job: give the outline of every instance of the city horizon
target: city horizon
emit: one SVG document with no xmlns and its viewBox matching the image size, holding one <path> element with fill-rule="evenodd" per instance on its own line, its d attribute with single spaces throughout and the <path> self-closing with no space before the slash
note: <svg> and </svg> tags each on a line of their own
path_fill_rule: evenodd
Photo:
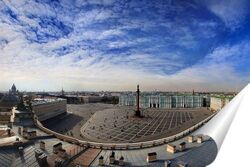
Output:
<svg viewBox="0 0 250 167">
<path fill-rule="evenodd" d="M 17 87 L 18 91 L 23 92 L 40 92 L 38 93 L 47 92 L 61 92 L 62 90 L 65 92 L 135 92 L 136 90 L 135 84 L 133 89 L 115 90 L 107 90 L 95 89 L 97 90 L 85 89 L 86 90 L 82 89 L 77 90 L 71 89 L 65 89 L 64 87 L 60 87 L 62 88 L 55 90 L 57 89 L 51 90 L 40 89 L 34 90 L 26 90 L 20 89 L 19 90 L 20 86 L 14 83 L 8 86 L 10 87 L 4 90 L 0 90 L 0 92 L 8 92 L 13 84 Z M 159 90 L 155 89 L 148 89 L 144 90 L 143 87 L 143 85 L 139 85 L 142 87 L 141 92 L 195 92 L 202 93 L 200 92 L 209 93 L 224 93 L 222 92 L 229 93 L 235 93 L 240 91 L 242 89 L 236 90 L 229 89 L 227 90 L 197 90 L 193 89 L 181 90 L 174 89 L 170 90 L 166 89 Z"/>
</svg>

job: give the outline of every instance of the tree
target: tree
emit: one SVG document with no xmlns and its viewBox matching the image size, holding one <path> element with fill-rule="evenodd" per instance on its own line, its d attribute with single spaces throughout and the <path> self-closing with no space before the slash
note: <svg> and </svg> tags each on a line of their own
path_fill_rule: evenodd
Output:
<svg viewBox="0 0 250 167">
<path fill-rule="evenodd" d="M 20 94 L 20 101 L 17 106 L 17 110 L 26 110 L 27 109 L 24 103 L 23 96 L 24 95 Z"/>
</svg>

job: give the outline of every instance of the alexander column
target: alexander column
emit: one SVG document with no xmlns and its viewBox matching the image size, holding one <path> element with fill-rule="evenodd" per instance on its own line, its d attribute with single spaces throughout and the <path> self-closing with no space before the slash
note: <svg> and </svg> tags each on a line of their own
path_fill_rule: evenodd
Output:
<svg viewBox="0 0 250 167">
<path fill-rule="evenodd" d="M 137 92 L 136 90 L 137 96 L 137 108 L 135 112 L 135 116 L 140 117 L 141 117 L 141 114 L 139 106 L 139 102 L 140 94 L 139 85 L 137 85 Z"/>
</svg>

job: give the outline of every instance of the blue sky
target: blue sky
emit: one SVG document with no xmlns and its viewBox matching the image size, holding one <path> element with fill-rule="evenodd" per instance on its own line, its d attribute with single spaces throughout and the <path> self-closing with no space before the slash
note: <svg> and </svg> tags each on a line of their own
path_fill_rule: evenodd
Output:
<svg viewBox="0 0 250 167">
<path fill-rule="evenodd" d="M 0 90 L 7 90 L 14 81 L 21 90 L 60 90 L 63 86 L 66 91 L 77 90 L 133 90 L 138 82 L 144 90 L 179 90 L 216 91 L 220 90 L 231 91 L 239 90 L 249 82 L 250 76 L 250 28 L 250 3 L 246 0 L 171 0 L 144 0 L 140 1 L 134 0 L 129 1 L 117 0 L 77 0 L 73 1 L 67 0 L 62 1 L 30 0 L 17 1 L 1 0 L 0 5 L 0 71 L 1 77 Z"/>
</svg>

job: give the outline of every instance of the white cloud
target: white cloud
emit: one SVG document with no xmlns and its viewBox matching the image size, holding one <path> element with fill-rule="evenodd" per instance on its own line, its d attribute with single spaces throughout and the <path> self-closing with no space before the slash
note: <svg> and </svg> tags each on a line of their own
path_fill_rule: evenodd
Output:
<svg viewBox="0 0 250 167">
<path fill-rule="evenodd" d="M 53 8 L 48 5 L 44 3 L 40 3 L 33 1 L 26 1 L 28 0 L 21 1 L 17 1 L 13 0 L 9 1 L 10 0 L 4 0 L 4 1 L 8 6 L 8 7 L 12 9 L 13 11 L 18 12 L 18 14 L 30 15 L 45 16 L 56 16 L 56 12 L 53 9 Z"/>
<path fill-rule="evenodd" d="M 227 27 L 231 28 L 233 30 L 238 27 L 239 27 L 241 23 L 245 20 L 245 18 L 249 11 L 248 7 L 249 3 L 248 0 L 219 0 L 221 1 L 215 0 L 207 0 L 206 3 L 207 4 L 209 9 L 219 17 L 223 20 Z"/>
<path fill-rule="evenodd" d="M 125 34 L 126 33 L 121 30 L 117 29 L 108 29 L 110 30 L 106 30 L 101 33 L 98 37 L 98 39 L 104 39 L 111 36 L 121 36 Z"/>
<path fill-rule="evenodd" d="M 182 66 L 176 61 L 165 61 L 157 57 L 153 57 L 153 55 L 137 54 L 125 57 L 121 56 L 116 56 L 111 59 L 105 57 L 99 61 L 93 63 L 102 53 L 95 52 L 94 57 L 88 56 L 88 51 L 78 50 L 61 57 L 57 57 L 46 53 L 50 53 L 50 50 L 54 49 L 53 45 L 58 46 L 68 44 L 68 40 L 63 38 L 57 41 L 50 42 L 48 45 L 44 44 L 31 44 L 19 33 L 15 33 L 19 38 L 14 38 L 0 52 L 1 65 L 0 67 L 1 75 L 4 79 L 1 89 L 8 89 L 12 82 L 16 82 L 22 90 L 40 90 L 44 88 L 52 90 L 59 90 L 62 86 L 67 90 L 133 90 L 135 84 L 140 83 L 144 90 L 185 90 L 190 91 L 193 89 L 202 91 L 215 90 L 234 90 L 239 89 L 246 83 L 248 78 L 236 73 L 232 63 L 224 61 L 233 56 L 238 56 L 238 52 L 245 53 L 249 53 L 249 42 L 245 41 L 239 44 L 221 46 L 217 48 L 211 53 L 207 55 L 203 61 L 196 65 L 189 67 L 171 75 L 165 75 L 151 71 L 144 71 L 142 64 L 166 66 L 166 69 L 172 66 Z M 74 60 L 80 55 L 85 55 L 79 62 Z M 129 63 L 121 64 L 117 62 L 127 61 Z M 33 84 L 25 84 L 30 82 Z"/>
<path fill-rule="evenodd" d="M 114 17 L 114 14 L 113 16 L 112 11 L 106 9 L 106 10 L 104 9 L 100 10 L 98 9 L 94 9 L 89 11 L 83 13 L 83 12 L 80 13 L 75 16 L 75 25 L 78 27 L 82 27 L 83 25 L 83 27 L 95 22 L 101 21 L 109 18 Z"/>
<path fill-rule="evenodd" d="M 19 53 L 20 59 L 15 58 L 15 62 L 12 62 L 13 68 L 9 68 L 9 66 L 2 67 L 1 65 L 0 70 L 4 79 L 4 83 L 16 82 L 22 90 L 27 89 L 40 90 L 44 88 L 52 90 L 60 90 L 62 86 L 67 90 L 133 90 L 135 85 L 138 83 L 142 86 L 143 90 L 185 90 L 190 91 L 194 88 L 196 91 L 221 90 L 233 90 L 240 89 L 246 82 L 246 77 L 242 78 L 239 74 L 236 73 L 230 63 L 218 63 L 214 62 L 204 63 L 184 69 L 177 73 L 172 75 L 161 75 L 143 71 L 138 66 L 134 66 L 134 64 L 121 65 L 111 64 L 109 60 L 105 59 L 97 63 L 90 65 L 92 61 L 95 61 L 95 57 L 87 57 L 82 61 L 74 63 L 72 54 L 62 58 L 39 56 L 29 50 L 29 55 L 27 55 L 28 52 Z M 139 55 L 133 58 L 135 61 L 143 59 L 148 61 L 148 63 L 154 63 L 158 60 L 147 59 L 148 56 Z M 32 82 L 32 85 L 28 84 L 24 84 L 27 82 Z M 19 70 L 16 70 L 17 65 Z"/>
<path fill-rule="evenodd" d="M 233 45 L 231 45 L 227 44 L 223 46 L 221 46 L 215 49 L 212 53 L 208 55 L 208 58 L 212 59 L 212 61 L 219 63 L 219 62 L 223 62 L 230 59 L 241 59 L 239 58 L 246 56 L 250 56 L 248 55 L 250 52 L 250 42 L 248 41 L 243 41 L 237 44 Z"/>
<path fill-rule="evenodd" d="M 183 83 L 192 86 L 201 90 L 213 90 L 224 91 L 222 90 L 229 91 L 236 91 L 242 88 L 248 83 L 250 78 L 250 74 L 246 75 L 244 74 L 240 74 L 237 70 L 235 66 L 240 62 L 249 59 L 250 47 L 250 41 L 242 41 L 242 42 L 231 45 L 228 44 L 217 47 L 202 60 L 195 65 L 182 70 L 172 76 L 171 75 L 171 79 L 176 81 L 177 85 L 180 85 L 177 83 Z"/>
<path fill-rule="evenodd" d="M 237 52 L 242 52 L 246 53 L 250 51 L 248 42 L 232 46 L 228 45 L 219 47 L 205 57 L 203 61 L 198 64 L 182 69 L 185 57 L 181 53 L 175 54 L 168 52 L 164 53 L 165 57 L 155 55 L 142 51 L 150 51 L 151 47 L 146 47 L 139 53 L 136 47 L 126 52 L 118 55 L 103 53 L 102 48 L 98 50 L 99 45 L 110 37 L 119 36 L 119 40 L 107 41 L 105 47 L 116 48 L 135 46 L 141 43 L 150 43 L 152 39 L 160 37 L 148 38 L 147 30 L 158 26 L 153 20 L 141 19 L 128 19 L 120 18 L 117 25 L 108 27 L 102 29 L 88 28 L 90 24 L 118 17 L 112 10 L 104 9 L 94 9 L 87 12 L 73 13 L 76 15 L 70 19 L 74 25 L 74 31 L 67 36 L 64 36 L 56 40 L 52 40 L 47 43 L 33 43 L 26 39 L 25 32 L 34 39 L 36 34 L 26 31 L 30 26 L 40 28 L 37 19 L 31 19 L 26 16 L 27 14 L 55 16 L 55 10 L 47 5 L 19 3 L 17 2 L 10 2 L 13 10 L 17 12 L 22 24 L 17 24 L 12 22 L 0 15 L 1 19 L 3 18 L 10 22 L 4 23 L 0 22 L 0 38 L 7 41 L 0 43 L 0 71 L 3 81 L 1 81 L 0 88 L 7 90 L 12 83 L 16 82 L 18 87 L 22 90 L 60 90 L 62 86 L 67 90 L 134 90 L 134 86 L 139 83 L 144 90 L 186 90 L 190 91 L 195 88 L 197 90 L 227 90 L 238 89 L 235 85 L 243 86 L 247 81 L 248 77 L 243 77 L 236 72 L 232 63 L 225 60 L 229 58 L 237 56 Z M 187 48 L 192 48 L 197 44 L 195 35 L 192 32 L 185 24 L 178 24 L 181 20 L 175 22 L 162 24 L 166 29 L 168 33 L 165 38 L 170 39 L 169 43 L 178 45 Z M 134 29 L 139 29 L 143 35 L 137 38 L 131 37 L 126 32 Z M 55 53 L 54 50 L 64 47 L 73 49 L 64 55 Z M 199 27 L 208 27 L 215 28 L 216 24 L 212 22 L 199 22 Z M 170 75 L 163 72 L 163 70 L 170 71 L 177 68 L 182 70 Z M 96 46 L 88 48 L 90 42 L 97 42 Z M 68 17 L 62 12 L 58 18 L 62 19 Z M 161 44 L 153 43 L 157 47 Z M 50 32 L 55 31 L 51 27 Z"/>
<path fill-rule="evenodd" d="M 113 0 L 76 0 L 75 3 L 76 6 L 78 7 L 82 7 L 89 4 L 96 5 L 103 5 L 107 6 L 106 5 L 108 6 L 114 4 L 115 1 Z M 67 3 L 68 0 L 66 0 Z"/>
</svg>

